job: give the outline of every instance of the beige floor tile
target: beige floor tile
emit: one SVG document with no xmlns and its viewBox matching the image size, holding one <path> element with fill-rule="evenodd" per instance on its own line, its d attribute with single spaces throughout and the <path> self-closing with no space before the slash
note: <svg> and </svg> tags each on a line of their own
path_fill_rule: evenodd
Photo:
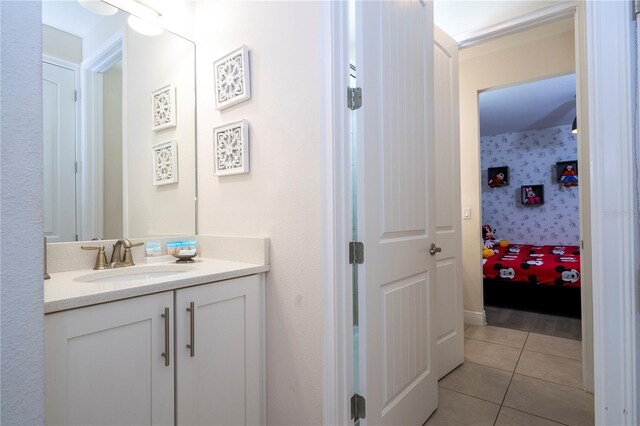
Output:
<svg viewBox="0 0 640 426">
<path fill-rule="evenodd" d="M 511 347 L 483 341 L 465 338 L 465 362 L 470 362 L 511 372 L 514 372 L 521 350 L 521 349 Z"/>
<path fill-rule="evenodd" d="M 438 408 L 425 424 L 426 426 L 449 425 L 459 426 L 470 425 L 483 425 L 492 426 L 498 414 L 500 407 L 499 405 L 475 398 L 442 388 L 439 388 L 439 404 Z"/>
<path fill-rule="evenodd" d="M 439 386 L 444 388 L 499 404 L 502 403 L 511 379 L 513 373 L 468 362 L 467 362 L 457 368 L 440 380 Z"/>
<path fill-rule="evenodd" d="M 565 424 L 584 426 L 594 424 L 594 410 L 593 397 L 582 390 L 545 381 L 515 374 L 510 385 L 504 402 L 505 406 Z"/>
<path fill-rule="evenodd" d="M 503 406 L 500 411 L 495 426 L 562 426 L 561 424 L 536 416 L 522 412 Z"/>
<path fill-rule="evenodd" d="M 521 355 L 516 368 L 515 373 L 540 379 L 556 383 L 583 389 L 582 362 L 575 360 L 562 357 L 524 350 Z"/>
<path fill-rule="evenodd" d="M 523 348 L 527 338 L 528 332 L 521 331 L 498 327 L 488 326 L 472 326 L 465 330 L 465 337 L 514 347 L 519 348 Z"/>
<path fill-rule="evenodd" d="M 534 333 L 530 333 L 524 349 L 578 360 L 582 360 L 582 342 L 580 341 L 545 335 Z"/>
</svg>

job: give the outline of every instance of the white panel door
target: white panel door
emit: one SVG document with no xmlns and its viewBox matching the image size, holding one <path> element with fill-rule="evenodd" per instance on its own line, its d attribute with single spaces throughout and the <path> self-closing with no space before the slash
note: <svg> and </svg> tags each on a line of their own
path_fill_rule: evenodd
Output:
<svg viewBox="0 0 640 426">
<path fill-rule="evenodd" d="M 407 1 L 365 1 L 356 3 L 356 49 L 359 85 L 363 90 L 363 107 L 357 112 L 359 153 L 358 169 L 360 176 L 358 197 L 362 202 L 362 218 L 360 230 L 365 247 L 365 258 L 362 270 L 363 295 L 361 299 L 360 330 L 364 355 L 361 371 L 365 372 L 364 395 L 367 401 L 366 422 L 370 425 L 422 425 L 437 407 L 437 375 L 435 327 L 435 294 L 436 276 L 435 257 L 430 255 L 429 246 L 436 241 L 435 232 L 433 90 L 433 14 L 431 2 Z"/>
<path fill-rule="evenodd" d="M 163 355 L 167 346 L 171 355 L 173 345 L 173 292 L 162 293 L 46 315 L 45 324 L 45 424 L 52 425 L 167 425 L 174 423 L 174 360 L 170 357 L 168 366 Z M 162 316 L 169 307 L 169 323 Z"/>
<path fill-rule="evenodd" d="M 436 255 L 436 289 L 437 311 L 436 315 L 438 374 L 440 379 L 464 361 L 463 291 L 461 253 L 461 210 L 459 116 L 458 72 L 458 45 L 454 39 L 436 27 L 434 49 L 435 95 L 435 115 L 436 201 L 436 245 L 443 250 Z"/>
<path fill-rule="evenodd" d="M 262 393 L 261 372 L 262 351 L 261 346 L 261 302 L 260 277 L 255 275 L 212 284 L 193 287 L 176 291 L 177 424 L 184 425 L 256 425 L 263 424 L 261 413 L 261 397 Z M 193 311 L 188 310 L 192 304 Z"/>
<path fill-rule="evenodd" d="M 76 125 L 75 72 L 70 69 L 43 62 L 43 73 L 44 173 L 44 234 L 49 242 L 76 241 Z"/>
</svg>

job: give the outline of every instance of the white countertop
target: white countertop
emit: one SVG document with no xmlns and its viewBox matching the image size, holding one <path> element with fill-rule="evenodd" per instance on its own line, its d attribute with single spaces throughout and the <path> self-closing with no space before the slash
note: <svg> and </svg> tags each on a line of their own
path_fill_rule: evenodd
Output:
<svg viewBox="0 0 640 426">
<path fill-rule="evenodd" d="M 185 272 L 169 276 L 128 281 L 112 282 L 81 282 L 76 280 L 96 272 L 91 269 L 87 269 L 65 272 L 51 273 L 51 279 L 44 281 L 44 294 L 45 314 L 113 301 L 197 285 L 270 271 L 270 265 L 263 265 L 197 257 L 194 263 L 179 265 Z M 131 274 L 148 269 L 150 265 L 143 264 L 130 267 L 122 268 L 117 270 Z M 174 261 L 154 265 L 176 265 Z"/>
</svg>

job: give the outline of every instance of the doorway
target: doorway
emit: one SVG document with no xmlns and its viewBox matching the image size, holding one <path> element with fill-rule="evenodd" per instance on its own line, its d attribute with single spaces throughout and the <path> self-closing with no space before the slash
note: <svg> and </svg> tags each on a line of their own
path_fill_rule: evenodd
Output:
<svg viewBox="0 0 640 426">
<path fill-rule="evenodd" d="M 625 96 L 618 86 L 613 85 L 608 85 L 604 79 L 600 77 L 596 78 L 597 74 L 591 73 L 587 76 L 584 72 L 588 70 L 598 70 L 605 73 L 610 78 L 614 78 L 615 84 L 620 84 L 620 78 L 616 79 L 606 72 L 606 65 L 607 61 L 599 62 L 587 61 L 585 54 L 587 48 L 585 41 L 589 44 L 590 58 L 596 57 L 604 59 L 603 49 L 595 49 L 593 43 L 602 38 L 609 38 L 604 33 L 596 35 L 590 27 L 585 29 L 584 24 L 585 21 L 591 24 L 597 22 L 601 25 L 610 29 L 615 33 L 614 29 L 606 25 L 604 21 L 600 18 L 604 16 L 611 18 L 617 18 L 626 25 L 620 32 L 628 33 L 629 27 L 628 16 L 626 16 L 627 11 L 620 7 L 611 7 L 609 11 L 602 5 L 591 4 L 587 5 L 579 4 L 576 21 L 579 28 L 579 35 L 575 38 L 580 40 L 579 47 L 578 60 L 577 62 L 574 56 L 571 60 L 579 63 L 578 72 L 579 72 L 578 79 L 582 78 L 580 87 L 583 94 L 587 83 L 597 85 L 599 88 L 612 86 L 607 91 L 599 90 L 594 92 L 590 92 L 591 96 L 597 97 L 620 100 L 621 104 L 615 104 L 621 109 L 628 108 L 627 104 L 623 102 L 629 99 L 629 96 Z M 585 96 L 581 98 L 578 94 L 578 120 L 583 122 L 583 134 L 584 148 L 583 153 L 588 152 L 604 154 L 605 146 L 601 131 L 595 133 L 594 127 L 605 128 L 622 137 L 621 143 L 616 145 L 620 151 L 626 153 L 622 166 L 621 174 L 626 173 L 622 179 L 626 182 L 631 174 L 631 165 L 628 146 L 624 145 L 629 143 L 629 126 L 630 122 L 627 115 L 617 120 L 616 115 L 611 114 L 606 111 L 599 111 L 599 115 L 595 115 L 594 110 L 586 110 L 587 104 L 592 108 L 596 108 L 591 97 L 588 103 Z M 608 378 L 603 374 L 604 370 L 609 370 L 608 364 L 599 364 L 599 368 L 596 372 L 600 381 L 599 387 L 600 391 L 599 395 L 603 396 L 605 385 L 607 390 L 611 392 L 610 395 L 618 395 L 622 398 L 619 400 L 601 400 L 600 410 L 604 410 L 604 404 L 613 404 L 619 407 L 623 404 L 631 408 L 629 402 L 633 395 L 632 379 L 625 379 L 619 382 L 620 386 L 616 387 L 613 380 Z M 635 329 L 632 327 L 623 329 L 614 336 L 609 335 L 605 340 L 615 341 L 625 349 L 627 356 L 633 352 L 633 343 L 624 344 L 625 340 L 621 339 L 622 335 L 628 336 Z M 601 214 L 596 214 L 599 210 L 595 208 L 583 213 L 587 214 L 592 213 L 592 217 L 586 221 L 581 218 L 581 227 L 586 222 L 590 228 L 596 224 L 605 225 L 605 228 L 615 233 L 614 224 L 606 225 Z M 476 157 L 476 166 L 471 165 L 466 172 L 477 177 L 463 183 L 463 192 L 465 192 L 465 184 L 471 185 L 471 191 L 468 193 L 476 193 L 479 186 L 480 173 L 479 172 L 479 162 Z M 595 309 L 594 316 L 607 323 L 613 326 L 617 321 L 629 325 L 632 318 L 626 314 L 616 317 L 604 315 L 601 310 Z M 481 241 L 479 235 L 479 196 L 471 215 L 478 222 L 478 226 L 473 227 L 474 238 L 477 242 L 470 257 L 478 256 L 478 243 Z M 597 168 L 592 171 L 592 176 L 597 176 L 604 181 L 595 182 L 596 187 L 591 190 L 592 195 L 607 187 L 603 182 L 608 182 L 612 189 L 614 188 L 614 182 L 610 182 L 607 176 L 601 176 L 602 168 Z M 622 66 L 626 70 L 630 63 L 629 59 L 625 59 L 626 49 L 628 47 L 625 43 L 620 49 L 616 49 L 611 59 Z M 615 276 L 622 275 L 624 270 L 625 278 L 630 272 L 629 266 L 633 264 L 630 260 L 630 255 L 623 255 L 619 261 L 614 262 L 622 267 L 620 274 L 614 273 Z M 596 164 L 608 164 L 617 170 L 619 163 L 613 162 L 613 156 L 600 156 L 591 159 L 591 165 Z M 620 415 L 623 411 L 618 410 L 615 414 L 596 410 L 596 418 L 600 419 L 611 418 L 616 418 L 620 424 L 624 423 Z M 602 257 L 594 262 L 600 266 L 594 265 L 594 274 L 598 277 L 597 286 L 602 286 L 604 278 L 603 271 L 599 270 L 604 267 Z M 600 351 L 598 355 L 599 359 L 620 359 L 622 362 L 622 355 L 616 355 L 609 350 L 603 347 L 597 346 Z M 627 294 L 631 291 L 627 281 L 621 282 L 615 285 L 613 291 L 616 295 Z M 478 320 L 484 323 L 484 316 L 482 315 L 482 306 L 476 312 L 469 309 L 465 309 L 465 319 L 470 318 L 476 318 L 476 314 L 480 314 Z M 614 302 L 614 296 L 610 294 L 603 294 L 603 289 L 599 289 L 599 297 L 603 297 L 613 305 L 620 306 Z M 607 195 L 606 199 L 615 205 L 627 205 L 627 202 L 615 201 Z M 605 339 L 602 326 L 598 326 L 596 332 L 600 339 Z M 461 131 L 473 131 L 474 125 L 461 125 Z M 629 246 L 627 237 L 616 232 L 624 243 L 625 247 Z M 585 241 L 585 250 L 591 249 L 591 241 Z M 598 197 L 592 201 L 596 206 L 602 205 Z M 603 298 L 594 303 L 602 309 Z M 482 305 L 481 286 L 478 286 L 480 296 L 478 299 Z M 463 155 L 468 154 L 473 154 L 472 150 L 463 150 Z M 616 128 L 611 126 L 614 122 L 623 125 Z M 629 366 L 630 370 L 626 369 L 632 373 L 631 377 L 635 377 L 633 368 Z M 632 198 L 625 198 L 625 200 L 633 199 L 624 186 L 625 193 Z M 625 226 L 628 228 L 630 225 L 628 220 L 623 220 Z M 521 68 L 527 68 L 527 64 L 520 63 Z M 338 198 L 335 199 L 339 206 L 343 206 Z M 481 89 L 484 89 L 497 86 L 488 85 Z M 581 152 L 579 160 L 584 164 Z M 592 238 L 592 236 L 584 235 L 583 238 Z M 597 239 L 602 236 L 595 235 L 593 238 Z M 477 90 L 474 94 L 474 98 L 477 98 Z M 629 254 L 633 252 L 633 248 L 631 246 Z M 481 270 L 479 261 L 477 270 Z M 556 13 L 553 19 L 557 19 L 558 14 Z M 542 19 L 538 19 L 534 22 L 539 23 Z M 571 12 L 572 15 L 575 10 L 575 5 Z M 615 300 L 620 301 L 624 299 L 619 298 Z M 564 58 L 555 58 L 560 61 Z M 589 117 L 589 122 L 587 125 L 587 117 Z M 590 293 L 586 298 L 591 298 Z M 625 416 L 629 411 L 624 411 Z M 620 250 L 614 250 L 617 254 Z M 598 251 L 600 257 L 602 251 Z M 628 342 L 634 342 L 632 338 Z M 595 13 L 596 8 L 599 13 Z M 612 372 L 616 378 L 616 373 Z M 522 27 L 518 28 L 521 32 Z M 465 297 L 467 292 L 465 288 Z M 334 145 L 333 149 L 337 149 Z M 629 304 L 625 302 L 625 306 Z M 601 196 L 605 193 L 600 193 Z M 607 255 L 607 258 L 612 257 Z M 598 86 L 601 84 L 605 86 Z M 598 270 L 600 275 L 597 274 Z"/>
<path fill-rule="evenodd" d="M 480 168 L 482 175 L 480 184 L 483 246 L 483 295 L 487 324 L 581 341 L 580 248 L 580 212 L 577 128 L 573 128 L 576 115 L 576 78 L 574 73 L 483 91 L 478 95 L 480 131 Z"/>
</svg>

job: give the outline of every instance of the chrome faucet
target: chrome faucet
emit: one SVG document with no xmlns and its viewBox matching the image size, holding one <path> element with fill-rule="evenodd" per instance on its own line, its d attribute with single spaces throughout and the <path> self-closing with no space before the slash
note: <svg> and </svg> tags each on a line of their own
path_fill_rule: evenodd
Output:
<svg viewBox="0 0 640 426">
<path fill-rule="evenodd" d="M 122 267 L 135 266 L 135 265 L 131 251 L 131 248 L 143 245 L 142 241 L 141 243 L 133 244 L 127 239 L 123 238 L 118 240 L 113 246 L 113 249 L 110 263 L 112 268 L 118 268 Z M 124 248 L 124 253 L 123 250 L 123 246 Z"/>
</svg>

